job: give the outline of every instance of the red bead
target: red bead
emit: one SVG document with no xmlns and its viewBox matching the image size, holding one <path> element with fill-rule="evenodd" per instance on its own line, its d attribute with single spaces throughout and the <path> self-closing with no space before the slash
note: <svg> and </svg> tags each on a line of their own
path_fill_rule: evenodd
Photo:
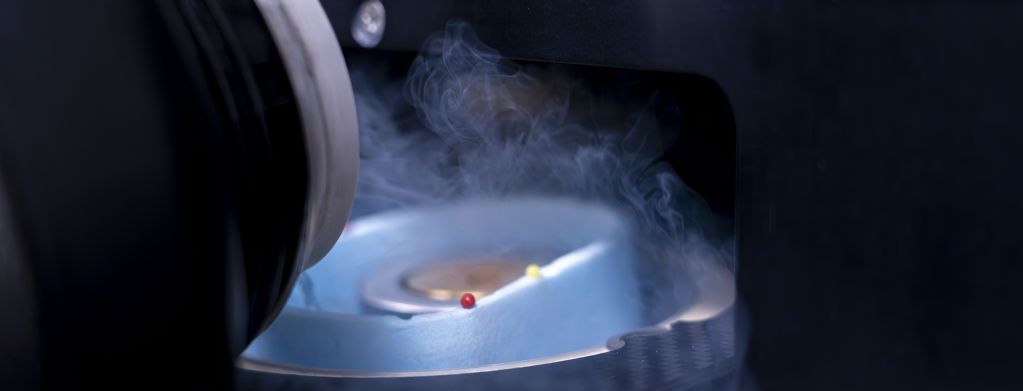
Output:
<svg viewBox="0 0 1023 391">
<path fill-rule="evenodd" d="M 464 293 L 461 297 L 460 301 L 462 308 L 469 309 L 474 307 L 476 302 L 475 296 L 471 293 Z"/>
</svg>

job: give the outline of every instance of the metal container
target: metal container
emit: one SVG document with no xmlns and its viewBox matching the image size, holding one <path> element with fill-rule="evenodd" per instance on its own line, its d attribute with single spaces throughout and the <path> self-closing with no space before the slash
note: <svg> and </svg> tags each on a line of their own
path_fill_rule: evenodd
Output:
<svg viewBox="0 0 1023 391">
<path fill-rule="evenodd" d="M 376 389 L 425 389 L 442 386 L 530 389 L 645 388 L 644 383 L 698 385 L 730 377 L 739 359 L 733 318 L 734 286 L 732 274 L 714 262 L 701 263 L 701 268 L 683 276 L 672 295 L 677 312 L 652 323 L 647 317 L 647 295 L 640 290 L 642 254 L 633 248 L 626 221 L 604 206 L 562 199 L 508 199 L 464 202 L 440 207 L 393 211 L 353 221 L 334 249 L 319 264 L 307 270 L 278 319 L 244 353 L 238 364 L 253 387 L 270 387 L 292 382 L 307 387 L 351 382 Z M 367 285 L 384 276 L 395 286 L 407 275 L 430 265 L 448 265 L 450 259 L 508 260 L 519 254 L 553 254 L 548 258 L 531 258 L 540 265 L 540 276 L 522 275 L 478 300 L 474 309 L 461 308 L 455 300 L 436 300 L 437 307 L 407 311 L 420 314 L 400 316 L 401 310 L 382 313 Z"/>
</svg>

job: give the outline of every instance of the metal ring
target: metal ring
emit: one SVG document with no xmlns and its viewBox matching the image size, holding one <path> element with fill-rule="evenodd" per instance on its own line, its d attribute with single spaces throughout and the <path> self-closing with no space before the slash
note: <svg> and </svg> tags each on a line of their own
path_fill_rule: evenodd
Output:
<svg viewBox="0 0 1023 391">
<path fill-rule="evenodd" d="M 333 246 L 343 229 L 354 200 L 359 155 L 358 140 L 358 126 L 353 91 L 344 59 L 332 27 L 320 3 L 315 0 L 256 0 L 257 5 L 264 17 L 283 58 L 300 109 L 309 161 L 309 198 L 302 257 L 304 268 L 308 268 L 320 260 Z"/>
</svg>

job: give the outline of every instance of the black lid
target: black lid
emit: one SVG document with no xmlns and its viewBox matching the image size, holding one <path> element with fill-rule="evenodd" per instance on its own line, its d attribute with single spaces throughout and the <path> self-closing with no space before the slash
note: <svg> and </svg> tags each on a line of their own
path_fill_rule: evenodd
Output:
<svg viewBox="0 0 1023 391">
<path fill-rule="evenodd" d="M 306 213 L 308 175 L 302 126 L 287 74 L 263 20 L 251 1 L 196 1 L 154 2 L 125 1 L 112 6 L 76 1 L 11 3 L 0 12 L 0 41 L 5 51 L 0 77 L 0 182 L 9 214 L 0 214 L 0 230 L 9 232 L 4 270 L 21 269 L 25 284 L 0 284 L 0 302 L 8 312 L 16 305 L 34 310 L 23 314 L 7 313 L 0 322 L 2 332 L 25 325 L 37 331 L 16 345 L 0 346 L 0 354 L 12 358 L 0 381 L 48 388 L 71 389 L 123 383 L 175 388 L 229 386 L 234 358 L 279 309 L 301 267 L 298 248 Z"/>
</svg>

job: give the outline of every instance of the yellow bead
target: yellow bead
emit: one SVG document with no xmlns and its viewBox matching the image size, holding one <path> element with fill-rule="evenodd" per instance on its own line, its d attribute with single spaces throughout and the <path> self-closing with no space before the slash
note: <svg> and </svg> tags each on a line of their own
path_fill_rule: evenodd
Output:
<svg viewBox="0 0 1023 391">
<path fill-rule="evenodd" d="M 526 267 L 525 271 L 525 275 L 532 278 L 537 279 L 541 278 L 541 268 L 536 264 L 531 264 Z"/>
</svg>

